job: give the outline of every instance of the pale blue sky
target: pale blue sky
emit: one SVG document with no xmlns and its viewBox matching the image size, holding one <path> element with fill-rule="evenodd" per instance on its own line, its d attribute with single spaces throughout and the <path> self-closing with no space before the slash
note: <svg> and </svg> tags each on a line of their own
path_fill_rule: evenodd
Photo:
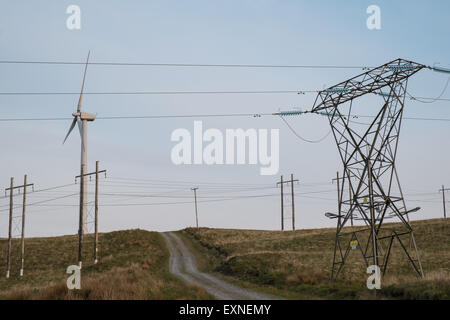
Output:
<svg viewBox="0 0 450 320">
<path fill-rule="evenodd" d="M 91 61 L 171 63 L 232 64 L 361 65 L 376 66 L 399 57 L 430 65 L 438 62 L 449 67 L 450 2 L 445 1 L 305 1 L 59 1 L 5 1 L 0 12 L 0 60 L 83 61 L 91 49 Z M 114 177 L 201 182 L 218 182 L 274 185 L 280 176 L 260 177 L 258 166 L 174 166 L 170 160 L 170 133 L 177 128 L 193 129 L 193 119 L 97 121 L 89 126 L 89 169 L 93 170 L 96 159 Z M 357 69 L 241 69 L 90 66 L 88 72 L 85 91 L 189 91 L 314 90 L 335 84 L 361 72 Z M 69 183 L 79 171 L 79 137 L 75 133 L 65 145 L 60 145 L 71 121 L 35 122 L 0 123 L 2 151 L 0 177 L 0 188 L 7 187 L 11 176 L 20 181 L 26 172 L 39 189 Z M 323 212 L 336 210 L 334 186 L 329 183 L 340 166 L 336 148 L 331 137 L 319 144 L 308 144 L 300 141 L 275 117 L 257 118 L 203 119 L 204 126 L 211 128 L 280 128 L 280 175 L 294 173 L 301 181 L 297 192 L 329 191 L 318 195 L 329 200 L 297 197 L 297 228 L 308 228 L 335 225 L 323 216 Z M 133 115 L 270 112 L 297 107 L 308 109 L 312 107 L 315 95 L 275 94 L 267 95 L 97 96 L 85 96 L 84 110 L 103 116 Z M 419 205 L 424 209 L 415 218 L 441 217 L 442 210 L 437 191 L 441 184 L 450 184 L 448 140 L 450 133 L 450 123 L 405 121 L 400 142 L 398 163 L 400 178 L 411 207 Z M 200 225 L 214 227 L 273 229 L 279 228 L 279 197 L 204 203 L 199 205 Z M 27 91 L 79 91 L 83 66 L 15 65 L 0 65 L 0 92 Z M 165 206 L 101 207 L 101 231 L 138 227 L 154 230 L 178 229 L 194 224 L 192 204 Z M 23 117 L 69 117 L 76 107 L 78 96 L 0 96 L 0 118 Z M 75 233 L 77 229 L 77 207 L 29 207 L 28 231 L 31 236 Z M 424 70 L 409 80 L 409 91 L 418 96 L 435 97 L 440 93 L 447 79 L 447 75 Z M 327 121 L 316 115 L 289 119 L 298 132 L 310 140 L 320 138 L 329 131 Z M 405 115 L 450 118 L 449 101 L 424 104 L 407 100 Z M 381 30 L 366 29 L 366 9 L 371 3 L 381 7 Z M 68 30 L 66 9 L 71 3 L 81 7 L 81 30 Z M 76 185 L 45 196 L 30 196 L 30 202 L 77 192 Z M 6 235 L 7 212 L 0 212 L 0 236 Z M 100 201 L 104 204 L 135 201 L 104 196 Z M 142 202 L 188 201 L 192 198 L 150 199 Z M 244 194 L 273 194 L 278 192 L 276 188 Z M 55 203 L 76 205 L 78 199 L 73 197 Z M 182 197 L 192 196 L 187 183 L 184 192 L 176 193 Z M 120 191 L 105 182 L 104 192 Z M 200 185 L 199 196 L 212 191 Z M 0 206 L 8 205 L 7 199 L 0 199 Z"/>
</svg>

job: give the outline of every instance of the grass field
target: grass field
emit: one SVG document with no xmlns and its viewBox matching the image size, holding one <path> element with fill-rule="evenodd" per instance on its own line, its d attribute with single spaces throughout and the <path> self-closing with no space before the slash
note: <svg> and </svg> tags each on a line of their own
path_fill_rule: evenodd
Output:
<svg viewBox="0 0 450 320">
<path fill-rule="evenodd" d="M 67 277 L 66 270 L 69 265 L 77 264 L 78 236 L 66 236 L 50 238 L 34 238 L 26 239 L 25 273 L 23 277 L 19 277 L 19 257 L 20 240 L 13 239 L 11 278 L 6 280 L 3 271 L 0 280 L 0 299 L 207 299 L 211 298 L 204 290 L 184 283 L 169 273 L 168 261 L 169 255 L 166 245 L 162 237 L 158 233 L 139 230 L 130 230 L 99 234 L 99 255 L 100 261 L 97 265 L 93 265 L 93 245 L 92 234 L 85 237 L 81 290 L 68 290 L 66 286 Z M 0 238 L 0 260 L 4 270 L 6 263 L 7 240 Z"/>
<path fill-rule="evenodd" d="M 366 282 L 368 276 L 365 272 L 365 265 L 360 254 L 352 252 L 342 275 L 334 284 L 330 279 L 335 233 L 335 229 L 317 229 L 279 232 L 273 231 L 231 230 L 202 228 L 198 229 L 191 228 L 183 230 L 179 233 L 189 242 L 190 247 L 196 251 L 200 266 L 204 271 L 213 272 L 242 285 L 291 299 L 450 299 L 450 220 L 436 219 L 412 222 L 425 276 L 425 280 L 419 280 L 397 246 L 394 246 L 386 276 L 382 280 L 382 289 L 376 293 L 367 289 Z"/>
<path fill-rule="evenodd" d="M 279 232 L 269 231 L 211 229 L 204 228 L 183 230 L 179 233 L 196 256 L 201 270 L 214 273 L 239 285 L 285 298 L 294 299 L 450 299 L 450 220 L 437 219 L 412 222 L 425 274 L 425 280 L 418 279 L 397 248 L 393 252 L 387 275 L 382 280 L 382 289 L 375 293 L 366 288 L 365 266 L 360 256 L 352 252 L 341 278 L 335 283 L 329 281 L 335 233 L 334 229 L 317 229 Z M 18 276 L 20 239 L 13 239 L 11 278 L 6 280 L 3 273 L 0 279 L 0 299 L 211 299 L 203 289 L 186 284 L 169 273 L 168 265 L 169 253 L 163 238 L 158 233 L 139 230 L 128 230 L 100 234 L 99 264 L 94 265 L 92 259 L 93 242 L 92 235 L 86 236 L 84 246 L 84 261 L 82 273 L 82 290 L 67 290 L 66 285 L 66 270 L 69 265 L 76 264 L 77 256 L 77 236 L 26 239 L 25 274 L 22 278 Z M 0 262 L 6 263 L 7 240 L 0 239 Z"/>
</svg>

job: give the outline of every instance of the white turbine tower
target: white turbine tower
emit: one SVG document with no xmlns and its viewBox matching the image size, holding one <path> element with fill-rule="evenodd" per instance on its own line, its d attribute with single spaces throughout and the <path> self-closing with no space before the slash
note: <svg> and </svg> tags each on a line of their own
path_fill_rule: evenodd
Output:
<svg viewBox="0 0 450 320">
<path fill-rule="evenodd" d="M 66 141 L 76 124 L 78 124 L 81 138 L 81 161 L 80 184 L 80 198 L 79 221 L 79 228 L 78 232 L 79 238 L 79 248 L 78 257 L 79 265 L 81 268 L 82 262 L 82 242 L 83 236 L 87 231 L 87 189 L 85 176 L 87 172 L 87 121 L 95 121 L 96 115 L 81 111 L 82 105 L 82 100 L 84 89 L 87 68 L 88 66 L 90 52 L 89 51 L 85 66 L 81 90 L 77 108 L 77 112 L 72 114 L 74 118 L 72 123 L 66 136 L 63 143 Z"/>
</svg>

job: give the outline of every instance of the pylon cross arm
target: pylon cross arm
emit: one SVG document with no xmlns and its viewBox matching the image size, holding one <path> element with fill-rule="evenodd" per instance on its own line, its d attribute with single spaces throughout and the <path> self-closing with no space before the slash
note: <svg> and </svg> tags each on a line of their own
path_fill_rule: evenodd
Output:
<svg viewBox="0 0 450 320">
<path fill-rule="evenodd" d="M 364 95 L 370 93 L 376 92 L 387 86 L 392 87 L 392 84 L 399 81 L 405 80 L 427 66 L 403 59 L 397 59 L 390 62 L 370 70 L 366 72 L 340 83 L 319 92 L 316 98 L 312 112 L 317 112 L 338 106 L 338 105 Z"/>
</svg>

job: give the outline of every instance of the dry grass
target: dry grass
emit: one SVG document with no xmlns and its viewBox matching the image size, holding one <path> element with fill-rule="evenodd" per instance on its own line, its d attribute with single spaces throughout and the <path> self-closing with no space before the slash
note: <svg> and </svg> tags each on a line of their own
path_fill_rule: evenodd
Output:
<svg viewBox="0 0 450 320">
<path fill-rule="evenodd" d="M 25 275 L 21 278 L 17 275 L 19 267 L 18 260 L 18 240 L 14 241 L 13 246 L 12 276 L 10 279 L 0 278 L 0 299 L 99 299 L 103 300 L 116 299 L 207 299 L 211 297 L 202 289 L 186 285 L 168 272 L 168 252 L 164 241 L 159 234 L 140 230 L 129 230 L 100 234 L 100 262 L 96 266 L 92 262 L 92 236 L 87 236 L 84 246 L 84 255 L 85 259 L 83 264 L 81 290 L 68 290 L 66 286 L 66 280 L 68 276 L 65 272 L 67 267 L 72 264 L 76 264 L 77 252 L 77 236 L 69 236 L 50 238 L 35 238 L 26 240 L 26 258 Z M 6 241 L 0 239 L 1 261 L 5 261 Z"/>
<path fill-rule="evenodd" d="M 329 282 L 334 246 L 335 229 L 321 229 L 290 231 L 283 232 L 275 231 L 232 230 L 199 228 L 182 230 L 182 233 L 202 255 L 206 257 L 201 265 L 204 270 L 220 273 L 243 282 L 284 291 L 288 297 L 294 297 L 327 298 L 369 298 L 373 296 L 366 287 L 367 276 L 365 272 L 365 264 L 359 251 L 352 252 L 337 284 Z M 425 276 L 425 280 L 419 280 L 406 260 L 398 244 L 393 247 L 386 277 L 383 278 L 382 289 L 376 297 L 389 298 L 450 299 L 450 220 L 435 219 L 412 222 Z M 387 228 L 399 225 L 385 224 Z"/>
</svg>

